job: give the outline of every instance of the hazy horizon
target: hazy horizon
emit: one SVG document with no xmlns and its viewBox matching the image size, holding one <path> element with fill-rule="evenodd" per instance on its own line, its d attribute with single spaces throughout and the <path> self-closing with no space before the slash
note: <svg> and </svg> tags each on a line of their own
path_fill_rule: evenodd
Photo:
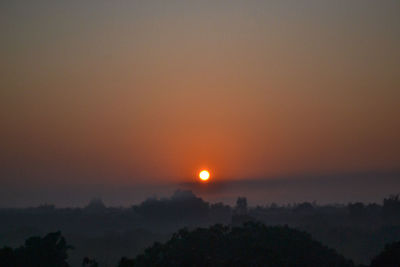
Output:
<svg viewBox="0 0 400 267">
<path fill-rule="evenodd" d="M 388 172 L 384 173 L 366 172 L 364 173 L 346 173 L 331 175 L 310 175 L 263 178 L 241 179 L 226 181 L 217 181 L 207 184 L 200 184 L 196 181 L 179 183 L 142 184 L 130 185 L 82 183 L 55 185 L 29 185 L 28 189 L 22 189 L 18 184 L 10 184 L 0 189 L 0 208 L 13 208 L 36 207 L 42 205 L 54 205 L 59 208 L 72 207 L 85 207 L 92 199 L 101 198 L 107 207 L 129 207 L 140 203 L 149 198 L 168 198 L 177 190 L 189 190 L 210 203 L 222 202 L 229 205 L 234 205 L 238 197 L 247 197 L 250 206 L 263 206 L 275 203 L 281 205 L 293 204 L 307 202 L 314 202 L 321 205 L 332 204 L 345 204 L 359 202 L 381 204 L 384 198 L 399 193 L 400 183 L 400 172 Z"/>
</svg>

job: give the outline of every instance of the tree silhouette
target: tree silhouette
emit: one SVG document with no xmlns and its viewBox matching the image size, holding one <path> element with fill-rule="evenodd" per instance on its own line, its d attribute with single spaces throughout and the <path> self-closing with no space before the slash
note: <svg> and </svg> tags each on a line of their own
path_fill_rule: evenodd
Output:
<svg viewBox="0 0 400 267">
<path fill-rule="evenodd" d="M 249 222 L 240 227 L 231 227 L 219 225 L 215 225 L 207 229 L 199 228 L 193 231 L 183 229 L 178 232 L 165 244 L 156 243 L 142 254 L 129 262 L 125 259 L 121 261 L 119 267 L 142 266 L 305 266 L 354 266 L 352 262 L 339 255 L 335 251 L 324 246 L 311 238 L 309 234 L 286 227 L 279 226 L 275 227 L 268 227 L 259 223 Z"/>
<path fill-rule="evenodd" d="M 384 250 L 372 260 L 371 265 L 371 267 L 396 267 L 400 266 L 400 241 L 398 242 L 397 242 L 386 245 Z"/>
<path fill-rule="evenodd" d="M 153 220 L 158 221 L 162 220 L 165 221 L 172 221 L 177 222 L 185 220 L 199 221 L 207 218 L 209 211 L 209 203 L 206 202 L 192 193 L 191 191 L 181 190 L 177 190 L 172 196 L 171 198 L 160 199 L 148 199 L 139 205 L 132 208 L 138 214 L 149 220 Z"/>
<path fill-rule="evenodd" d="M 235 213 L 237 215 L 246 215 L 247 213 L 247 201 L 246 197 L 238 197 L 236 202 Z"/>
<path fill-rule="evenodd" d="M 4 248 L 0 250 L 0 266 L 21 267 L 25 267 L 29 266 L 36 267 L 67 267 L 69 266 L 66 260 L 68 257 L 67 251 L 73 247 L 66 244 L 65 238 L 61 236 L 61 232 L 48 233 L 45 237 L 33 237 L 29 238 L 25 241 L 25 245 L 13 250 L 10 248 Z"/>
<path fill-rule="evenodd" d="M 17 265 L 16 258 L 13 249 L 8 247 L 4 247 L 3 249 L 0 249 L 0 266 L 16 267 Z"/>
<path fill-rule="evenodd" d="M 88 258 L 90 257 L 85 257 L 82 262 L 82 267 L 99 267 L 99 266 L 96 260 L 94 259 Z"/>
<path fill-rule="evenodd" d="M 389 197 L 384 199 L 383 204 L 383 215 L 385 219 L 391 222 L 395 223 L 399 223 L 400 221 L 400 195 L 392 195 Z"/>
</svg>

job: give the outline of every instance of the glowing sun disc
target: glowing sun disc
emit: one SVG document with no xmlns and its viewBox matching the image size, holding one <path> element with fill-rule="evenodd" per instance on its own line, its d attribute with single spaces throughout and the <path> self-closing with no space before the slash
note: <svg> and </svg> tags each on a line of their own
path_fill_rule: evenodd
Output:
<svg viewBox="0 0 400 267">
<path fill-rule="evenodd" d="M 203 181 L 207 181 L 209 179 L 210 175 L 210 173 L 206 170 L 204 170 L 199 173 L 199 178 Z"/>
</svg>

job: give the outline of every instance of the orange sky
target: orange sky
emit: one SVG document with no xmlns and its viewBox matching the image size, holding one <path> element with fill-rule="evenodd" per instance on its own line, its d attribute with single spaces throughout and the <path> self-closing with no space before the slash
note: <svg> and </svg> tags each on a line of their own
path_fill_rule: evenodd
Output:
<svg viewBox="0 0 400 267">
<path fill-rule="evenodd" d="M 295 174 L 398 170 L 400 166 L 400 7 L 399 1 L 301 1 L 266 3 L 261 1 L 136 1 L 114 4 L 104 1 L 65 3 L 41 1 L 0 4 L 0 29 L 2 33 L 0 45 L 0 116 L 1 124 L 0 139 L 1 181 L 40 182 L 79 182 L 82 178 L 90 182 L 128 184 L 187 181 L 191 179 L 200 168 L 209 168 L 216 179 L 241 179 Z"/>
</svg>

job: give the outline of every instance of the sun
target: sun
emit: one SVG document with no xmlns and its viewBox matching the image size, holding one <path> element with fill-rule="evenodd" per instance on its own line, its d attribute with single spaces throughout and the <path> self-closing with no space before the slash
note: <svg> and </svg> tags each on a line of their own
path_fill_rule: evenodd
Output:
<svg viewBox="0 0 400 267">
<path fill-rule="evenodd" d="M 199 176 L 200 180 L 205 181 L 209 180 L 210 176 L 210 173 L 206 170 L 202 170 L 199 174 Z"/>
</svg>

